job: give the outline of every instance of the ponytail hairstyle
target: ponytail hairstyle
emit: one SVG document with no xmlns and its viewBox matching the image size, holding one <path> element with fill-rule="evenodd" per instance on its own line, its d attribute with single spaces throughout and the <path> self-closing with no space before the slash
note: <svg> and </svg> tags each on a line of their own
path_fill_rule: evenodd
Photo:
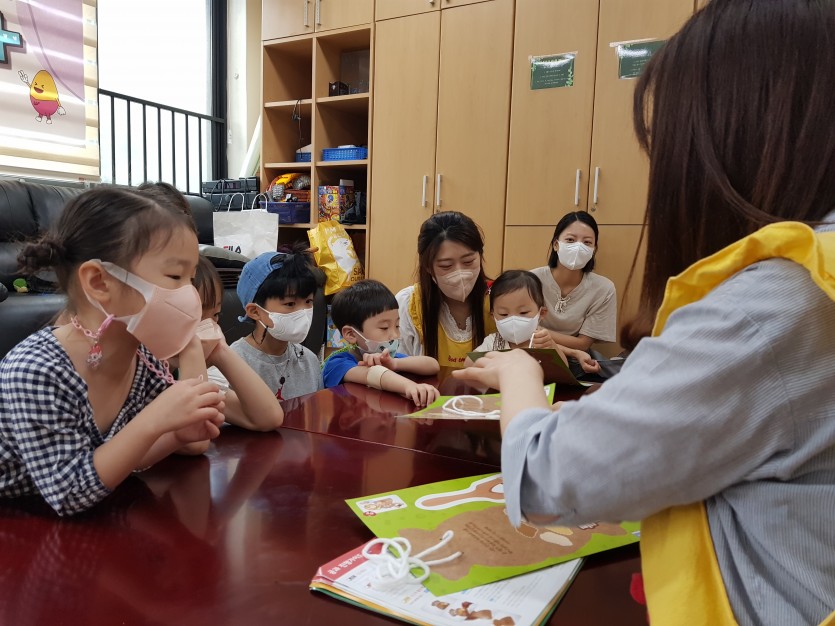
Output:
<svg viewBox="0 0 835 626">
<path fill-rule="evenodd" d="M 75 272 L 82 263 L 94 259 L 108 261 L 129 270 L 137 260 L 154 246 L 164 246 L 177 229 L 185 228 L 196 234 L 194 223 L 190 215 L 167 203 L 160 204 L 148 197 L 129 190 L 112 187 L 100 187 L 85 192 L 71 199 L 52 228 L 41 237 L 27 244 L 18 256 L 19 271 L 28 276 L 49 268 L 55 272 L 60 287 L 68 296 L 68 310 L 74 311 L 74 296 Z"/>
<path fill-rule="evenodd" d="M 668 279 L 695 263 L 772 222 L 791 220 L 817 224 L 835 207 L 835 125 L 829 123 L 835 98 L 835 55 L 822 52 L 835 46 L 835 2 L 828 0 L 712 0 L 683 26 L 648 63 L 636 86 L 634 97 L 634 126 L 639 143 L 649 157 L 650 169 L 645 224 L 647 246 L 639 313 L 622 328 L 622 345 L 633 348 L 640 338 L 649 335 Z M 634 260 L 630 282 L 636 270 Z"/>
<path fill-rule="evenodd" d="M 459 212 L 453 211 L 435 213 L 422 224 L 418 238 L 418 282 L 421 300 L 421 321 L 423 329 L 423 344 L 424 354 L 433 358 L 438 359 L 438 329 L 440 309 L 443 301 L 442 293 L 434 280 L 433 264 L 442 243 L 447 240 L 458 243 L 478 253 L 480 257 L 480 263 L 478 279 L 467 299 L 470 309 L 473 348 L 482 343 L 486 335 L 485 322 L 483 312 L 484 301 L 487 290 L 487 278 L 483 268 L 484 241 L 482 231 L 471 218 Z"/>
</svg>

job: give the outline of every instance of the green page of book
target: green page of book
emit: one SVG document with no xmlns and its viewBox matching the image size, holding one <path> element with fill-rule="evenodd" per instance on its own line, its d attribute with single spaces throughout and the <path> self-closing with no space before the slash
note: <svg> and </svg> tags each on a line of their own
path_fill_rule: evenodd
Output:
<svg viewBox="0 0 835 626">
<path fill-rule="evenodd" d="M 401 536 L 412 543 L 412 554 L 417 554 L 438 542 L 447 530 L 452 530 L 454 535 L 450 543 L 425 558 L 430 560 L 443 557 L 460 550 L 464 554 L 449 563 L 433 566 L 431 574 L 424 584 L 434 595 L 445 595 L 639 541 L 639 522 L 624 522 L 620 524 L 594 523 L 576 527 L 551 526 L 538 528 L 524 523 L 518 530 L 511 526 L 506 515 L 501 474 L 488 474 L 418 486 L 345 501 L 376 536 L 389 538 Z"/>
<path fill-rule="evenodd" d="M 441 396 L 434 402 L 423 409 L 401 417 L 429 419 L 486 419 L 499 420 L 499 416 L 478 416 L 474 415 L 466 416 L 444 409 L 446 403 L 454 398 L 459 398 L 456 407 L 469 411 L 485 413 L 496 410 L 501 408 L 501 393 L 467 396 Z M 550 404 L 554 403 L 555 385 L 551 384 L 544 387 L 545 394 Z"/>
<path fill-rule="evenodd" d="M 553 383 L 562 385 L 586 387 L 591 384 L 578 381 L 559 355 L 556 350 L 543 348 L 519 348 L 530 355 L 539 363 L 543 370 L 545 383 Z M 475 362 L 488 352 L 471 352 L 467 354 L 471 361 Z M 506 352 L 510 350 L 500 350 L 497 352 Z"/>
</svg>

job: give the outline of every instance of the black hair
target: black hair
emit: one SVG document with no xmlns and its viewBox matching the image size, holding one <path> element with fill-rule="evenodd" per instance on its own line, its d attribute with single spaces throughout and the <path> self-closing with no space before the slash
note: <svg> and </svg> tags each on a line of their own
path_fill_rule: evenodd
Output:
<svg viewBox="0 0 835 626">
<path fill-rule="evenodd" d="M 768 224 L 781 221 L 820 222 L 835 206 L 835 125 L 828 123 L 835 98 L 835 55 L 828 53 L 835 39 L 835 2 L 820 0 L 710 0 L 653 56 L 635 86 L 633 119 L 638 142 L 649 156 L 649 183 L 645 218 L 647 243 L 642 285 L 638 317 L 627 323 L 621 333 L 623 346 L 631 347 L 650 332 L 669 277 Z"/>
<path fill-rule="evenodd" d="M 398 309 L 398 304 L 393 293 L 385 285 L 378 281 L 369 279 L 360 281 L 336 294 L 333 299 L 331 309 L 331 315 L 336 328 L 340 330 L 345 326 L 350 326 L 362 333 L 365 321 L 372 317 L 384 312 Z"/>
<path fill-rule="evenodd" d="M 221 299 L 223 291 L 222 280 L 216 268 L 208 258 L 201 255 L 197 265 L 195 276 L 192 282 L 200 296 L 202 309 L 207 309 L 214 308 L 217 302 Z"/>
<path fill-rule="evenodd" d="M 487 290 L 487 278 L 483 268 L 484 248 L 484 240 L 482 231 L 470 217 L 457 211 L 444 211 L 432 215 L 422 224 L 418 238 L 418 251 L 419 257 L 418 274 L 421 302 L 421 317 L 424 355 L 438 359 L 438 329 L 440 310 L 443 299 L 441 291 L 433 279 L 433 264 L 439 248 L 444 241 L 448 240 L 456 242 L 478 253 L 480 257 L 480 264 L 478 278 L 466 301 L 470 306 L 472 326 L 472 344 L 473 348 L 482 343 L 486 335 L 483 305 Z"/>
<path fill-rule="evenodd" d="M 177 207 L 185 213 L 193 217 L 191 207 L 185 196 L 174 186 L 166 182 L 151 182 L 147 181 L 137 186 L 137 191 L 142 194 L 150 197 L 159 203 L 168 203 Z"/>
<path fill-rule="evenodd" d="M 552 269 L 557 267 L 559 263 L 557 251 L 554 250 L 554 245 L 563 231 L 576 222 L 581 222 L 587 225 L 593 230 L 595 237 L 595 246 L 599 245 L 599 229 L 596 221 L 587 211 L 575 211 L 568 213 L 561 218 L 557 224 L 550 243 L 549 251 L 548 266 Z M 595 256 L 593 256 L 582 269 L 585 274 L 594 270 L 595 263 Z"/>
<path fill-rule="evenodd" d="M 110 262 L 127 269 L 153 246 L 164 246 L 177 229 L 184 228 L 196 234 L 196 229 L 191 216 L 168 203 L 160 203 L 148 196 L 115 187 L 99 187 L 83 193 L 70 200 L 57 221 L 47 233 L 25 246 L 17 258 L 23 273 L 30 275 L 44 269 L 54 269 L 61 289 L 71 297 L 67 307 L 73 311 L 71 290 L 74 280 L 74 270 L 82 263 L 94 259 Z"/>
<path fill-rule="evenodd" d="M 489 294 L 491 311 L 492 311 L 495 299 L 503 295 L 519 290 L 525 289 L 538 307 L 542 308 L 545 304 L 541 280 L 536 275 L 529 271 L 523 270 L 507 270 L 500 275 L 492 284 Z"/>
<path fill-rule="evenodd" d="M 271 272 L 259 287 L 252 302 L 264 308 L 268 299 L 289 297 L 304 298 L 314 295 L 317 289 L 317 280 L 313 271 L 314 263 L 307 247 L 301 243 L 296 243 L 289 247 L 283 248 L 277 252 L 278 259 L 273 258 L 273 262 L 279 260 L 283 262 L 281 267 Z"/>
</svg>

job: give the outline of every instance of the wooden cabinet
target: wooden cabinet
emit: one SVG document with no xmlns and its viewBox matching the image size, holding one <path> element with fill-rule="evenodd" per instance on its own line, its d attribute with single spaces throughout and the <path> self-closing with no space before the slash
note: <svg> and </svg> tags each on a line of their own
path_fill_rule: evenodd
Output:
<svg viewBox="0 0 835 626">
<path fill-rule="evenodd" d="M 374 0 L 262 0 L 262 40 L 267 40 L 354 26 L 364 24 L 370 24 L 373 20 Z"/>
<path fill-rule="evenodd" d="M 531 225 L 547 220 L 553 225 L 560 216 L 571 210 L 590 210 L 600 224 L 640 224 L 643 220 L 649 164 L 635 141 L 632 120 L 632 102 L 635 80 L 621 76 L 618 44 L 667 39 L 693 13 L 693 0 L 529 0 L 517 3 L 511 134 L 509 150 L 507 212 L 507 225 Z M 531 57 L 547 57 L 574 54 L 572 85 L 538 89 L 531 86 Z"/>
<path fill-rule="evenodd" d="M 339 185 L 342 179 L 353 179 L 355 191 L 368 193 L 368 159 L 323 160 L 322 150 L 348 144 L 363 146 L 369 145 L 371 98 L 373 67 L 369 67 L 369 92 L 329 97 L 328 83 L 340 80 L 342 53 L 364 51 L 373 63 L 373 39 L 371 26 L 347 28 L 270 41 L 263 44 L 261 184 L 264 190 L 278 174 L 293 172 L 309 175 L 311 180 L 310 213 L 297 223 L 280 225 L 279 243 L 308 242 L 307 231 L 318 223 L 318 185 Z M 345 225 L 361 263 L 367 263 L 367 224 Z M 296 150 L 312 143 L 311 162 L 295 162 Z M 370 199 L 366 197 L 367 211 L 371 212 Z"/>
<path fill-rule="evenodd" d="M 693 12 L 693 0 L 600 0 L 597 64 L 589 189 L 589 209 L 600 224 L 642 224 L 645 210 L 648 175 L 648 160 L 637 144 L 633 128 L 633 99 L 635 80 L 620 78 L 619 66 L 618 43 L 645 40 L 664 40 L 677 31 Z"/>
<path fill-rule="evenodd" d="M 376 4 L 375 19 L 379 21 L 399 17 L 440 10 L 442 4 L 442 0 L 376 0 Z"/>
<path fill-rule="evenodd" d="M 262 41 L 314 32 L 314 0 L 262 0 Z"/>
<path fill-rule="evenodd" d="M 497 275 L 501 270 L 512 50 L 513 0 L 494 0 L 376 23 L 372 190 L 370 276 L 396 290 L 412 282 L 419 224 L 434 211 L 458 210 L 472 217 L 485 231 L 487 273 Z"/>
</svg>

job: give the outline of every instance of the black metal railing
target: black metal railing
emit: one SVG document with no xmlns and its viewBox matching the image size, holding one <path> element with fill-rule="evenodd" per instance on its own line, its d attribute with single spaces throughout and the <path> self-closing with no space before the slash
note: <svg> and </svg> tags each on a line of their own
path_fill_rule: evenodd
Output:
<svg viewBox="0 0 835 626">
<path fill-rule="evenodd" d="M 226 164 L 225 119 L 137 98 L 99 88 L 99 117 L 101 160 L 101 174 L 103 182 L 133 186 L 148 180 L 165 181 L 185 192 L 200 193 L 202 181 L 226 177 Z"/>
</svg>

